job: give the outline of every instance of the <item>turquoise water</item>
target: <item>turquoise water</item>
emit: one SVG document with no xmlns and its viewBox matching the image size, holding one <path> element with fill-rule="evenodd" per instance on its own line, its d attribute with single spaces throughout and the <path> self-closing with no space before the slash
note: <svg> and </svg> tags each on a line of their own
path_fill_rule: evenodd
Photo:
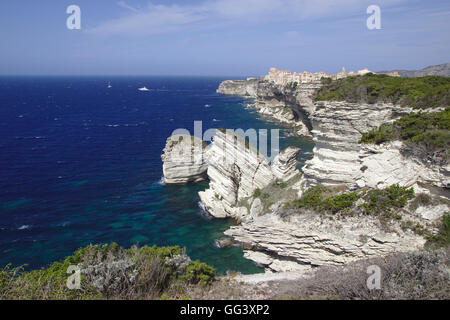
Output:
<svg viewBox="0 0 450 320">
<path fill-rule="evenodd" d="M 17 265 L 28 264 L 30 268 L 40 268 L 65 257 L 79 247 L 92 243 L 104 243 L 114 241 L 126 247 L 136 244 L 185 246 L 192 259 L 199 259 L 216 267 L 221 274 L 229 269 L 247 273 L 262 272 L 254 263 L 243 258 L 242 248 L 236 247 L 218 249 L 214 243 L 233 222 L 228 220 L 211 219 L 199 207 L 198 192 L 207 188 L 207 182 L 180 186 L 165 186 L 160 183 L 162 172 L 161 153 L 167 137 L 178 127 L 193 131 L 194 120 L 203 120 L 203 130 L 210 128 L 272 129 L 278 126 L 260 119 L 255 113 L 244 108 L 246 102 L 243 98 L 218 95 L 214 92 L 223 78 L 188 78 L 134 77 L 104 78 L 100 77 L 66 78 L 49 77 L 31 78 L 0 78 L 0 248 L 0 265 L 11 263 Z M 303 162 L 313 149 L 313 143 L 286 136 L 289 130 L 282 130 L 280 148 L 295 144 L 304 150 L 298 159 Z M 136 89 L 145 85 L 151 90 L 144 93 Z M 106 88 L 109 81 L 113 88 Z"/>
</svg>

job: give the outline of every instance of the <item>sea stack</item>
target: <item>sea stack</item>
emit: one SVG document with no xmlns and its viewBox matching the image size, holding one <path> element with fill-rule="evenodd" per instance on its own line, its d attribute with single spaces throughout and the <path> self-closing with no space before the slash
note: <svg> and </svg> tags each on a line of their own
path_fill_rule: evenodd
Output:
<svg viewBox="0 0 450 320">
<path fill-rule="evenodd" d="M 205 154 L 207 144 L 199 138 L 188 135 L 173 135 L 167 139 L 166 144 L 161 157 L 163 162 L 163 180 L 165 184 L 183 184 L 191 182 L 198 182 L 206 179 L 207 165 Z"/>
<path fill-rule="evenodd" d="M 231 217 L 239 220 L 244 219 L 248 216 L 248 209 L 239 205 L 240 200 L 247 198 L 252 196 L 256 189 L 262 189 L 272 182 L 274 178 L 270 165 L 266 158 L 245 140 L 230 130 L 217 130 L 217 133 L 208 152 L 209 167 L 207 172 L 210 182 L 209 189 L 199 193 L 200 198 L 208 213 L 217 218 L 222 218 Z"/>
</svg>

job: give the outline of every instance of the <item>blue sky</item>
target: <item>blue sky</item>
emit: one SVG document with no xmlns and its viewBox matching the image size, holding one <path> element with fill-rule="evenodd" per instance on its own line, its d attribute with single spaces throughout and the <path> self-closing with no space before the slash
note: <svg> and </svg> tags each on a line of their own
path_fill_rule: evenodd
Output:
<svg viewBox="0 0 450 320">
<path fill-rule="evenodd" d="M 303 71 L 337 73 L 343 65 L 349 71 L 366 67 L 374 71 L 388 69 L 417 69 L 431 65 L 450 62 L 450 0 L 419 1 L 415 0 L 197 0 L 190 1 L 162 0 L 68 0 L 1 0 L 0 5 L 0 74 L 35 74 L 56 75 L 60 74 L 101 75 L 191 75 L 258 76 L 266 73 L 271 66 L 299 72 Z M 66 7 L 76 3 L 81 9 L 81 30 L 67 30 L 66 25 Z M 381 30 L 368 30 L 366 26 L 367 8 L 371 3 L 381 7 Z"/>
</svg>

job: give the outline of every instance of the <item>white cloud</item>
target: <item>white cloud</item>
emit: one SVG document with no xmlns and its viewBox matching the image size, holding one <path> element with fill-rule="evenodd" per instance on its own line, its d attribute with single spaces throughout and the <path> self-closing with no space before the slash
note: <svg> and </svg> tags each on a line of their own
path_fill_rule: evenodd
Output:
<svg viewBox="0 0 450 320">
<path fill-rule="evenodd" d="M 132 11 L 135 12 L 139 12 L 139 10 L 129 5 L 124 1 L 120 1 L 116 3 L 119 5 L 119 6 Z"/>
<path fill-rule="evenodd" d="M 143 35 L 156 34 L 175 31 L 186 25 L 202 21 L 204 17 L 201 12 L 192 8 L 175 5 L 169 6 L 149 4 L 145 10 L 139 10 L 134 13 L 126 15 L 125 17 L 108 21 L 94 28 L 88 29 L 87 32 L 92 34 L 109 35 Z"/>
<path fill-rule="evenodd" d="M 194 5 L 185 4 L 175 5 L 155 5 L 150 2 L 145 9 L 137 9 L 128 5 L 125 1 L 119 1 L 118 5 L 131 11 L 125 16 L 121 18 L 107 21 L 93 28 L 88 29 L 87 33 L 103 35 L 148 35 L 178 31 L 192 26 L 209 28 L 214 26 L 223 25 L 261 22 L 268 23 L 280 21 L 290 21 L 294 22 L 312 19 L 337 17 L 344 18 L 359 13 L 366 15 L 365 10 L 374 0 L 363 0 L 205 0 L 204 2 Z M 407 0 L 377 0 L 380 7 L 399 4 Z"/>
</svg>

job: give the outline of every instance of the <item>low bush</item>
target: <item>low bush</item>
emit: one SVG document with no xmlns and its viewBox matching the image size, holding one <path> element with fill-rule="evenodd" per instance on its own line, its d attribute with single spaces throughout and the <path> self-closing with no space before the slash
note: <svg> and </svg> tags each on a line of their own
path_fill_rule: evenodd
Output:
<svg viewBox="0 0 450 320">
<path fill-rule="evenodd" d="M 25 271 L 23 267 L 13 268 L 10 264 L 0 271 L 0 299 L 54 299 L 61 300 L 84 299 L 152 299 L 159 298 L 173 286 L 184 287 L 197 284 L 206 285 L 211 283 L 215 277 L 215 269 L 198 261 L 192 262 L 185 254 L 183 249 L 177 246 L 169 247 L 144 246 L 139 248 L 135 246 L 126 250 L 115 243 L 104 245 L 90 245 L 76 251 L 62 262 L 54 262 L 50 267 L 32 271 Z M 67 285 L 68 276 L 67 271 L 70 266 L 78 266 L 81 271 L 81 278 L 80 289 L 70 290 Z"/>
<path fill-rule="evenodd" d="M 352 192 L 348 193 L 344 193 L 339 195 L 333 196 L 326 198 L 323 202 L 323 206 L 325 210 L 330 211 L 333 213 L 336 213 L 342 211 L 346 211 L 353 207 L 354 203 L 360 198 L 360 195 L 355 192 Z"/>
<path fill-rule="evenodd" d="M 257 198 L 261 196 L 262 192 L 258 187 L 257 190 L 256 188 L 253 194 L 253 197 L 256 198 Z"/>
<path fill-rule="evenodd" d="M 405 206 L 408 200 L 414 198 L 414 189 L 410 188 L 402 187 L 397 184 L 395 184 L 382 190 L 378 189 L 373 189 L 366 192 L 363 197 L 365 202 L 361 206 L 365 214 L 380 215 L 390 216 L 393 208 L 401 208 Z M 400 218 L 399 216 L 395 215 L 394 218 Z"/>
<path fill-rule="evenodd" d="M 388 141 L 397 140 L 420 144 L 424 145 L 428 151 L 433 152 L 440 149 L 448 149 L 450 145 L 450 107 L 442 111 L 431 113 L 412 113 L 397 120 L 393 124 L 387 125 L 383 125 L 366 133 L 364 133 L 358 143 L 371 143 L 380 144 Z"/>
<path fill-rule="evenodd" d="M 354 203 L 358 200 L 360 196 L 355 192 L 351 192 L 334 195 L 335 191 L 333 188 L 329 188 L 322 186 L 313 186 L 306 191 L 300 199 L 294 201 L 286 206 L 286 208 L 292 207 L 297 208 L 312 209 L 319 212 L 328 212 L 335 213 L 347 211 L 353 207 Z"/>
<path fill-rule="evenodd" d="M 450 297 L 448 265 L 448 250 L 437 250 L 433 251 L 422 251 L 407 253 L 395 253 L 384 257 L 354 262 L 342 267 L 320 267 L 311 278 L 291 284 L 291 297 L 299 299 L 318 296 L 327 299 L 372 300 L 378 300 L 393 299 L 397 300 L 408 299 L 439 299 L 448 300 Z M 367 271 L 369 266 L 378 266 L 381 272 L 380 288 L 369 289 L 367 285 L 368 275 Z"/>
<path fill-rule="evenodd" d="M 429 236 L 426 245 L 427 247 L 432 248 L 448 247 L 450 244 L 450 212 L 445 212 L 442 218 L 441 222 L 439 226 L 439 230 L 437 234 Z"/>
<path fill-rule="evenodd" d="M 323 85 L 316 93 L 315 98 L 316 101 L 332 100 L 339 101 L 376 103 L 381 102 L 392 103 L 410 107 L 422 109 L 440 107 L 446 107 L 450 105 L 450 77 L 429 76 L 414 78 L 407 78 L 393 77 L 370 73 L 363 76 L 348 77 L 334 81 L 322 81 Z"/>
<path fill-rule="evenodd" d="M 216 274 L 215 269 L 208 265 L 199 261 L 194 261 L 188 265 L 185 271 L 185 274 L 181 276 L 181 280 L 182 279 L 192 284 L 200 284 L 204 286 L 210 285 L 214 279 Z"/>
</svg>

